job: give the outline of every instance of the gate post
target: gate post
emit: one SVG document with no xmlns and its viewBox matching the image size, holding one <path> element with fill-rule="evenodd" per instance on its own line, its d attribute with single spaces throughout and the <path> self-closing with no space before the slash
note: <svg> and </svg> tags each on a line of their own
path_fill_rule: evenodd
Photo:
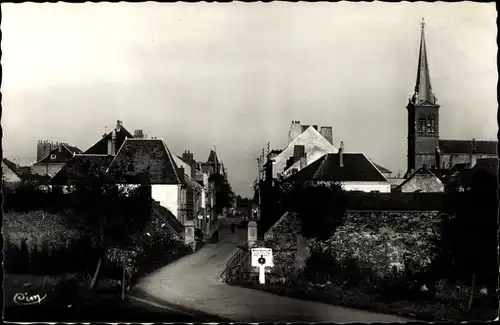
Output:
<svg viewBox="0 0 500 325">
<path fill-rule="evenodd" d="M 194 222 L 191 220 L 187 220 L 184 225 L 185 229 L 185 236 L 184 240 L 185 244 L 191 246 L 194 251 L 195 247 L 195 239 Z"/>
<path fill-rule="evenodd" d="M 247 240 L 249 249 L 253 247 L 255 244 L 257 240 L 257 223 L 253 220 L 248 223 L 248 238 Z"/>
</svg>

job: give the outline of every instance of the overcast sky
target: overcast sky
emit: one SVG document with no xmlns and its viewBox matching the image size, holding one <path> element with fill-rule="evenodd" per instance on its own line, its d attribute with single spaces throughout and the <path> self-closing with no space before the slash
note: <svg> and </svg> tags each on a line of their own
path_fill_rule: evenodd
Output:
<svg viewBox="0 0 500 325">
<path fill-rule="evenodd" d="M 496 11 L 494 3 L 283 3 L 183 3 L 167 4 L 147 3 L 21 4 L 2 4 L 3 128 L 4 156 L 31 163 L 36 157 L 36 143 L 38 139 L 68 142 L 84 150 L 97 141 L 107 126 L 109 131 L 119 118 L 130 132 L 141 127 L 148 136 L 162 137 L 173 152 L 178 155 L 189 148 L 198 160 L 206 160 L 214 141 L 220 158 L 228 169 L 230 182 L 237 194 L 251 196 L 250 184 L 256 177 L 256 158 L 269 140 L 273 149 L 281 149 L 286 145 L 290 121 L 333 126 L 335 146 L 343 139 L 347 152 L 363 152 L 378 163 L 395 171 L 406 169 L 406 105 L 415 83 L 420 35 L 420 19 L 425 16 L 427 49 L 433 89 L 441 105 L 440 122 L 441 139 L 496 139 L 497 125 Z"/>
</svg>

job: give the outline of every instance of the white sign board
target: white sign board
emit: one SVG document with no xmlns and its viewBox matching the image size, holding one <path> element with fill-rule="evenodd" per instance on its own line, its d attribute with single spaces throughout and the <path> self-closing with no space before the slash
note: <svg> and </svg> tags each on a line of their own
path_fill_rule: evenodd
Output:
<svg viewBox="0 0 500 325">
<path fill-rule="evenodd" d="M 265 284 L 265 275 L 266 267 L 272 267 L 274 266 L 273 262 L 273 258 L 272 249 L 268 248 L 252 248 L 251 251 L 252 266 L 259 268 L 259 281 L 261 284 Z"/>
<path fill-rule="evenodd" d="M 263 266 L 273 267 L 274 266 L 273 261 L 273 256 L 272 249 L 268 248 L 253 248 L 251 249 L 252 257 L 252 266 L 258 267 Z"/>
</svg>

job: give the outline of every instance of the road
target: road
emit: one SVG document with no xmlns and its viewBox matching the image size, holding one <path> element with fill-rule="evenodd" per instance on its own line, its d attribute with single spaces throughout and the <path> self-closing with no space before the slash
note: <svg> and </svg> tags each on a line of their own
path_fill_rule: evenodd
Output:
<svg viewBox="0 0 500 325">
<path fill-rule="evenodd" d="M 237 229 L 235 234 L 228 234 L 227 226 L 235 219 L 227 218 L 221 220 L 220 242 L 206 245 L 198 251 L 167 266 L 140 280 L 136 287 L 132 290 L 132 295 L 146 299 L 167 304 L 175 309 L 184 310 L 195 310 L 222 317 L 229 320 L 239 322 L 356 322 L 405 322 L 411 320 L 396 316 L 375 313 L 330 305 L 322 303 L 299 300 L 235 286 L 230 286 L 221 282 L 219 277 L 230 257 L 236 252 L 238 244 L 242 244 L 246 237 L 246 229 Z"/>
</svg>

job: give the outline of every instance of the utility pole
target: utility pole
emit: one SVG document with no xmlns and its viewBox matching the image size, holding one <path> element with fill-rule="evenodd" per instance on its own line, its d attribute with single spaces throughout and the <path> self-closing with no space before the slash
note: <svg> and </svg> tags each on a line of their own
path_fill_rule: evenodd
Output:
<svg viewBox="0 0 500 325">
<path fill-rule="evenodd" d="M 267 145 L 267 155 L 269 158 L 270 150 L 270 142 L 268 142 Z"/>
</svg>

